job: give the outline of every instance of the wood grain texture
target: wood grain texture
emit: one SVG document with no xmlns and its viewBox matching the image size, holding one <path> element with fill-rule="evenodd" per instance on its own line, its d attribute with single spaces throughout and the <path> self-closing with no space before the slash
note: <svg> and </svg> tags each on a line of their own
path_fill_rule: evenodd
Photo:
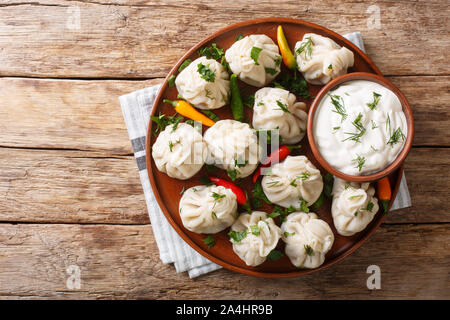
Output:
<svg viewBox="0 0 450 320">
<path fill-rule="evenodd" d="M 119 96 L 133 91 L 160 83 L 159 79 L 146 81 L 99 81 L 32 79 L 15 78 L 1 78 L 0 83 L 0 129 L 2 133 L 0 139 L 0 145 L 33 148 L 56 148 L 88 150 L 103 150 L 113 154 L 128 154 L 132 152 L 131 146 L 119 102 Z"/>
<path fill-rule="evenodd" d="M 128 154 L 132 152 L 118 99 L 119 96 L 142 88 L 161 83 L 162 79 L 143 81 L 91 80 L 93 81 L 11 78 L 0 78 L 0 145 L 7 146 L 33 148 L 72 148 L 82 150 L 94 150 L 114 154 Z M 412 76 L 410 77 L 388 77 L 404 94 L 410 103 L 414 113 L 416 134 L 413 145 L 450 145 L 450 133 L 448 129 L 450 125 L 450 76 Z"/>
<path fill-rule="evenodd" d="M 17 150 L 2 148 L 0 152 L 0 205 L 0 220 L 5 221 L 39 222 L 92 223 L 138 224 L 149 223 L 148 214 L 135 160 L 133 156 L 125 157 L 106 157 L 95 152 L 84 153 L 73 151 L 65 151 Z"/>
<path fill-rule="evenodd" d="M 450 248 L 449 225 L 425 225 L 421 226 L 405 225 L 382 226 L 366 244 L 342 262 L 322 272 L 302 277 L 286 279 L 260 279 L 233 273 L 226 270 L 219 270 L 194 280 L 189 279 L 186 274 L 176 274 L 173 266 L 161 265 L 150 226 L 113 226 L 97 225 L 93 226 L 45 225 L 17 225 L 1 224 L 0 229 L 0 298 L 28 298 L 39 299 L 70 298 L 91 299 L 95 298 L 198 299 L 321 299 L 400 298 L 415 299 L 450 298 L 448 265 Z M 378 265 L 381 270 L 381 290 L 367 290 L 366 281 L 369 276 L 366 272 L 368 265 Z M 81 271 L 81 288 L 77 290 L 66 288 L 66 282 L 69 276 L 65 271 L 69 265 L 78 265 Z"/>
<path fill-rule="evenodd" d="M 319 1 L 279 1 L 276 6 L 270 0 L 258 1 L 257 5 L 250 0 L 222 1 L 149 1 L 131 1 L 118 0 L 84 1 L 44 0 L 19 2 L 9 0 L 0 7 L 0 75 L 44 77 L 118 77 L 137 78 L 164 77 L 172 66 L 185 51 L 206 36 L 231 23 L 261 17 L 280 16 L 303 19 L 319 24 L 342 34 L 360 30 L 364 36 L 367 52 L 384 74 L 395 75 L 449 75 L 449 70 L 446 56 L 441 53 L 448 51 L 450 42 L 449 22 L 447 18 L 450 6 L 448 1 L 373 1 L 369 3 L 353 0 L 337 4 L 334 0 Z M 372 27 L 371 18 L 378 7 L 380 11 L 380 28 Z M 77 12 L 69 6 L 78 6 L 80 14 L 80 29 L 73 28 Z"/>
<path fill-rule="evenodd" d="M 0 212 L 0 221 L 20 222 L 136 224 L 149 223 L 145 201 L 134 157 L 104 156 L 99 153 L 89 152 L 46 150 L 23 150 L 0 148 Z M 450 222 L 450 212 L 442 206 L 450 187 L 450 162 L 450 149 L 414 148 L 406 160 L 405 169 L 414 207 L 391 212 L 384 223 L 419 223 Z"/>
</svg>

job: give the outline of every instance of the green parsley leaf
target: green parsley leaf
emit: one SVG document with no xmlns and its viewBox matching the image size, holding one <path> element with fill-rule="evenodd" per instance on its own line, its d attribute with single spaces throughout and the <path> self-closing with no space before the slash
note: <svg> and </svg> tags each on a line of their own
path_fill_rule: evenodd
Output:
<svg viewBox="0 0 450 320">
<path fill-rule="evenodd" d="M 306 81 L 302 78 L 298 78 L 288 73 L 283 72 L 280 76 L 277 77 L 277 81 L 273 82 L 275 88 L 279 88 L 287 90 L 303 98 L 309 98 L 310 94 L 308 90 L 308 85 Z M 296 71 L 293 72 L 296 74 Z"/>
<path fill-rule="evenodd" d="M 312 204 L 311 208 L 313 208 L 311 209 L 315 211 L 317 210 L 323 205 L 324 201 L 324 192 L 322 192 L 319 197 L 314 204 Z"/>
<path fill-rule="evenodd" d="M 246 229 L 241 232 L 235 231 L 233 230 L 228 233 L 228 235 L 233 241 L 238 243 L 242 241 L 247 235 L 247 229 Z"/>
<path fill-rule="evenodd" d="M 201 63 L 199 63 L 198 66 L 197 70 L 198 72 L 201 76 L 201 78 L 209 82 L 214 82 L 215 80 L 215 75 L 214 71 L 209 68 L 209 67 L 204 65 Z"/>
<path fill-rule="evenodd" d="M 226 197 L 226 195 L 224 194 L 219 194 L 215 192 L 214 191 L 211 195 L 212 198 L 216 201 L 217 201 Z"/>
<path fill-rule="evenodd" d="M 245 106 L 251 109 L 253 108 L 255 101 L 255 96 L 253 95 L 242 95 L 242 101 L 244 105 Z"/>
<path fill-rule="evenodd" d="M 372 211 L 374 207 L 374 203 L 370 202 L 369 202 L 367 206 L 366 210 L 372 212 Z"/>
<path fill-rule="evenodd" d="M 235 181 L 237 178 L 238 173 L 237 169 L 228 169 L 227 172 L 228 176 L 230 177 L 232 181 Z"/>
<path fill-rule="evenodd" d="M 241 33 L 237 36 L 236 36 L 234 40 L 236 41 L 234 42 L 236 42 L 244 38 L 244 37 Z"/>
<path fill-rule="evenodd" d="M 203 239 L 203 242 L 207 245 L 209 249 L 213 247 L 216 244 L 215 241 L 214 237 L 212 235 L 208 235 L 207 237 Z"/>
<path fill-rule="evenodd" d="M 209 173 L 213 173 L 218 171 L 218 168 L 215 166 L 211 164 L 205 164 L 206 169 Z"/>
<path fill-rule="evenodd" d="M 209 59 L 213 59 L 216 60 L 221 59 L 224 54 L 224 50 L 221 48 L 217 47 L 216 43 L 211 43 L 213 44 L 209 47 L 204 47 L 199 50 L 198 53 L 199 56 L 205 56 Z"/>
<path fill-rule="evenodd" d="M 308 245 L 304 245 L 305 253 L 309 256 L 314 256 L 315 254 L 313 249 Z"/>
<path fill-rule="evenodd" d="M 285 238 L 286 236 L 286 238 L 290 236 L 295 235 L 295 232 L 290 233 L 288 232 L 284 232 L 283 234 Z"/>
<path fill-rule="evenodd" d="M 308 211 L 309 213 L 309 209 L 307 205 L 307 201 L 302 198 L 299 198 L 300 202 L 300 210 L 307 213 Z"/>
<path fill-rule="evenodd" d="M 259 225 L 252 225 L 251 227 L 250 225 L 251 232 L 253 235 L 258 236 L 260 235 L 260 230 L 258 226 Z"/>
<path fill-rule="evenodd" d="M 267 197 L 264 193 L 261 183 L 259 181 L 257 182 L 256 182 L 253 191 L 252 189 L 252 194 L 255 198 L 260 199 L 264 201 L 269 204 L 271 204 Z"/>
<path fill-rule="evenodd" d="M 207 186 L 211 186 L 214 185 L 208 177 L 203 176 L 203 177 L 200 178 L 201 183 Z"/>
<path fill-rule="evenodd" d="M 277 74 L 278 71 L 276 69 L 272 68 L 270 68 L 266 67 L 265 70 L 265 72 L 271 75 L 273 75 Z"/>
<path fill-rule="evenodd" d="M 254 60 L 255 64 L 255 65 L 259 65 L 258 61 L 259 55 L 262 50 L 262 48 L 256 47 L 252 47 L 250 55 L 253 60 Z"/>
<path fill-rule="evenodd" d="M 271 261 L 276 261 L 283 257 L 284 255 L 283 253 L 279 251 L 274 249 L 274 250 L 271 251 L 267 257 L 268 260 Z"/>
</svg>

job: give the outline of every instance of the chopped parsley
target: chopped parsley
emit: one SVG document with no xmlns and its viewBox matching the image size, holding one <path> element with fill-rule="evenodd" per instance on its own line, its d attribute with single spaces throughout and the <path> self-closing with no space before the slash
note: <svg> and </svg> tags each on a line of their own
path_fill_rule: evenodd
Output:
<svg viewBox="0 0 450 320">
<path fill-rule="evenodd" d="M 331 195 L 333 187 L 334 181 L 333 175 L 330 173 L 328 172 L 323 176 L 324 182 L 325 180 L 323 192 L 327 198 L 331 199 Z"/>
<path fill-rule="evenodd" d="M 305 253 L 309 256 L 313 256 L 315 255 L 314 250 L 310 247 L 312 246 L 307 245 L 304 245 Z"/>
<path fill-rule="evenodd" d="M 276 69 L 272 68 L 270 68 L 266 67 L 265 70 L 265 72 L 271 75 L 273 75 L 277 74 L 278 71 Z"/>
<path fill-rule="evenodd" d="M 306 213 L 309 212 L 309 209 L 307 205 L 307 201 L 300 197 L 299 199 L 300 201 L 300 209 L 301 211 Z"/>
<path fill-rule="evenodd" d="M 362 125 L 361 121 L 363 116 L 362 113 L 359 113 L 358 115 L 352 123 L 355 128 L 356 128 L 357 132 L 350 133 L 346 132 L 343 133 L 346 134 L 350 135 L 349 137 L 341 141 L 343 141 L 352 140 L 356 142 L 361 142 L 360 139 L 366 132 L 366 130 L 364 126 Z"/>
<path fill-rule="evenodd" d="M 357 158 L 353 159 L 352 161 L 357 163 L 358 164 L 354 167 L 357 168 L 358 168 L 359 172 L 361 171 L 363 166 L 364 166 L 366 160 L 365 158 L 358 155 L 357 154 Z"/>
<path fill-rule="evenodd" d="M 227 175 L 232 179 L 230 180 L 235 181 L 237 178 L 238 173 L 239 173 L 237 169 L 233 168 L 235 169 L 228 169 L 227 171 Z"/>
<path fill-rule="evenodd" d="M 254 60 L 255 64 L 255 65 L 259 65 L 258 60 L 260 52 L 261 54 L 262 48 L 256 47 L 252 47 L 250 55 L 253 60 Z"/>
<path fill-rule="evenodd" d="M 206 56 L 207 58 L 216 60 L 221 59 L 224 54 L 224 50 L 221 48 L 217 47 L 216 43 L 211 43 L 213 44 L 209 47 L 204 47 L 199 50 L 198 53 L 199 56 Z"/>
<path fill-rule="evenodd" d="M 274 60 L 275 66 L 277 67 L 281 65 L 282 60 L 282 56 L 278 56 L 278 58 Z"/>
<path fill-rule="evenodd" d="M 244 167 L 248 164 L 248 160 L 244 160 L 246 161 L 244 163 L 240 157 L 239 159 L 235 159 L 234 162 L 235 167 L 241 168 Z"/>
<path fill-rule="evenodd" d="M 377 106 L 380 100 L 381 94 L 379 94 L 375 92 L 373 92 L 373 100 L 372 102 L 367 104 L 368 107 L 372 110 L 374 110 Z"/>
<path fill-rule="evenodd" d="M 259 225 L 253 225 L 251 226 L 250 227 L 251 233 L 256 236 L 259 236 L 260 234 L 260 230 L 258 226 Z"/>
<path fill-rule="evenodd" d="M 235 242 L 241 242 L 247 235 L 247 229 L 246 229 L 241 232 L 235 231 L 233 230 L 228 233 L 228 236 Z"/>
<path fill-rule="evenodd" d="M 274 249 L 274 250 L 271 251 L 267 257 L 268 260 L 271 261 L 276 261 L 283 257 L 284 255 L 283 253 L 279 251 Z"/>
<path fill-rule="evenodd" d="M 197 70 L 198 72 L 201 76 L 201 78 L 209 82 L 214 82 L 215 80 L 215 75 L 214 71 L 209 68 L 209 67 L 204 65 L 201 63 L 199 63 L 198 66 Z"/>
<path fill-rule="evenodd" d="M 374 203 L 370 202 L 369 202 L 367 206 L 366 210 L 372 212 L 372 211 L 374 207 Z"/>
<path fill-rule="evenodd" d="M 372 126 L 372 130 L 378 128 L 378 126 L 374 120 L 371 120 Z"/>
<path fill-rule="evenodd" d="M 207 186 L 211 186 L 214 185 L 208 177 L 204 176 L 200 178 L 201 183 Z"/>
<path fill-rule="evenodd" d="M 331 102 L 335 108 L 336 109 L 331 111 L 334 112 L 340 115 L 341 117 L 341 122 L 343 122 L 347 117 L 347 115 L 343 98 L 341 96 L 337 95 L 332 95 L 328 94 L 331 100 Z"/>
<path fill-rule="evenodd" d="M 282 75 L 277 78 L 277 82 L 273 82 L 274 87 L 288 90 L 298 96 L 305 98 L 309 98 L 310 96 L 308 89 L 308 85 L 306 81 L 301 77 L 297 78 L 295 70 L 294 72 L 294 76 L 289 73 L 282 73 Z"/>
<path fill-rule="evenodd" d="M 290 236 L 295 235 L 295 232 L 290 233 L 288 232 L 284 232 L 283 234 L 285 238 L 286 236 L 286 238 Z"/>
<path fill-rule="evenodd" d="M 312 41 L 311 37 L 308 37 L 304 40 L 303 40 L 301 44 L 297 50 L 295 51 L 296 55 L 300 55 L 300 54 L 304 53 L 305 60 L 306 59 L 310 59 L 312 55 L 312 46 L 314 45 Z"/>
<path fill-rule="evenodd" d="M 215 241 L 214 237 L 212 235 L 208 235 L 207 237 L 203 239 L 203 242 L 207 245 L 209 249 L 213 247 L 216 244 Z"/>
<path fill-rule="evenodd" d="M 311 205 L 312 210 L 316 211 L 317 210 L 323 205 L 324 201 L 324 192 L 322 192 L 319 197 L 316 201 L 316 202 Z"/>
<path fill-rule="evenodd" d="M 333 68 L 331 63 L 328 67 L 329 70 L 332 70 Z"/>
<path fill-rule="evenodd" d="M 211 195 L 212 198 L 216 201 L 217 201 L 226 197 L 226 195 L 224 194 L 219 194 L 215 192 L 214 191 Z"/>
<path fill-rule="evenodd" d="M 236 36 L 234 40 L 236 41 L 234 42 L 236 42 L 244 38 L 244 37 L 241 33 L 237 36 Z"/>
<path fill-rule="evenodd" d="M 183 118 L 182 116 L 177 116 L 177 114 L 176 114 L 172 116 L 167 116 L 163 114 L 160 113 L 159 116 L 151 116 L 151 120 L 156 124 L 156 128 L 152 131 L 153 136 L 156 136 L 156 134 L 162 131 L 169 125 L 173 125 L 173 131 L 175 131 L 179 123 Z"/>
<path fill-rule="evenodd" d="M 252 189 L 252 194 L 255 198 L 260 199 L 264 201 L 269 204 L 273 204 L 268 200 L 267 196 L 264 193 L 263 189 L 260 182 L 256 182 L 253 191 Z"/>
<path fill-rule="evenodd" d="M 255 96 L 253 95 L 242 95 L 242 101 L 244 105 L 245 106 L 251 109 L 253 108 L 255 101 Z"/>
</svg>

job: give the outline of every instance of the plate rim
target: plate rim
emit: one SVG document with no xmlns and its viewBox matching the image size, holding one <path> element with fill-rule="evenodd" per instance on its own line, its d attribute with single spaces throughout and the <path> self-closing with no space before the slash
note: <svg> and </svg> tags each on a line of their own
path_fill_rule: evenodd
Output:
<svg viewBox="0 0 450 320">
<path fill-rule="evenodd" d="M 377 213 L 382 215 L 372 229 L 365 233 L 358 241 L 342 254 L 315 269 L 304 269 L 295 271 L 278 273 L 250 270 L 235 266 L 213 256 L 194 242 L 190 238 L 173 219 L 171 215 L 168 211 L 156 185 L 151 164 L 150 142 L 152 123 L 151 117 L 148 124 L 147 133 L 145 144 L 146 156 L 146 167 L 153 193 L 158 204 L 165 217 L 181 238 L 193 249 L 204 257 L 226 269 L 243 274 L 263 278 L 283 278 L 294 277 L 314 273 L 330 267 L 343 260 L 363 245 L 375 232 L 384 220 L 387 215 L 382 212 Z M 260 18 L 243 21 L 229 25 L 214 32 L 190 48 L 177 62 L 167 74 L 162 84 L 154 101 L 150 115 L 153 116 L 156 111 L 155 106 L 159 105 L 163 94 L 168 86 L 168 79 L 175 72 L 185 59 L 186 59 L 200 48 L 218 36 L 232 30 L 251 25 L 266 23 L 274 23 L 278 24 L 287 23 L 300 25 L 318 29 L 335 37 L 342 41 L 353 50 L 357 52 L 374 71 L 378 75 L 383 76 L 380 70 L 366 54 L 354 44 L 339 34 L 323 26 L 300 19 L 276 17 L 269 17 L 267 18 Z M 399 174 L 392 193 L 392 198 L 389 205 L 389 210 L 398 192 L 404 171 L 404 163 L 395 171 Z"/>
</svg>

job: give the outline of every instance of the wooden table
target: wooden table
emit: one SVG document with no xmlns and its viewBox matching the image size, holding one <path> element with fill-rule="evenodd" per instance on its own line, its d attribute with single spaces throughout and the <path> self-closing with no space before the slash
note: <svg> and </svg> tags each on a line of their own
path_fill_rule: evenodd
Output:
<svg viewBox="0 0 450 320">
<path fill-rule="evenodd" d="M 235 298 L 287 299 L 370 298 L 450 298 L 449 272 L 450 268 L 450 212 L 448 203 L 450 186 L 450 72 L 448 55 L 450 48 L 449 2 L 445 0 L 425 1 L 334 1 L 257 1 L 199 1 L 101 0 L 91 1 L 31 0 L 27 1 L 1 0 L 0 8 L 0 298 L 88 298 L 208 299 Z M 325 26 L 342 34 L 358 30 L 362 32 L 368 54 L 387 77 L 403 91 L 413 107 L 416 124 L 416 138 L 405 168 L 414 207 L 392 212 L 372 238 L 361 248 L 342 262 L 322 272 L 298 278 L 275 280 L 254 278 L 222 270 L 191 280 L 185 273 L 177 274 L 173 266 L 160 263 L 135 162 L 118 101 L 120 95 L 159 83 L 179 57 L 190 47 L 207 35 L 233 22 L 267 16 L 281 16 L 303 19 Z M 368 265 L 378 265 L 381 270 L 381 290 L 369 290 L 366 285 Z M 68 266 L 78 266 L 80 271 L 80 289 L 70 278 Z M 380 25 L 376 20 L 379 9 Z"/>
</svg>

